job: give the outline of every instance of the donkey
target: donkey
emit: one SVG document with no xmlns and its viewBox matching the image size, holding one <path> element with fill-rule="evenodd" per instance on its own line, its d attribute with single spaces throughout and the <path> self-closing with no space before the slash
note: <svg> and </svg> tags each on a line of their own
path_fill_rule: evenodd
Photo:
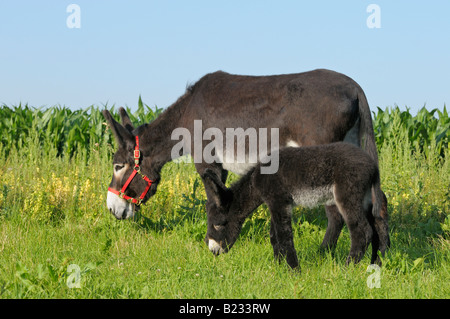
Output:
<svg viewBox="0 0 450 319">
<path fill-rule="evenodd" d="M 266 203 L 271 213 L 270 238 L 275 257 L 280 260 L 284 257 L 291 268 L 299 267 L 293 240 L 291 221 L 291 211 L 293 206 L 299 205 L 309 207 L 320 205 L 336 205 L 350 232 L 351 240 L 351 247 L 347 262 L 360 262 L 369 243 L 372 242 L 372 263 L 379 263 L 378 250 L 383 254 L 389 245 L 388 225 L 386 220 L 381 217 L 380 212 L 383 198 L 380 186 L 380 179 L 377 163 L 365 152 L 356 146 L 342 142 L 323 145 L 297 148 L 287 147 L 279 150 L 279 169 L 277 173 L 264 175 L 260 173 L 257 165 L 228 189 L 214 173 L 208 174 L 207 183 L 216 190 L 217 196 L 207 200 L 208 212 L 208 223 L 205 241 L 212 252 L 217 255 L 228 251 L 236 241 L 246 218 L 262 203 Z"/>
<path fill-rule="evenodd" d="M 171 133 L 177 128 L 185 128 L 194 136 L 194 120 L 202 120 L 202 133 L 210 127 L 225 132 L 226 128 L 234 128 L 239 127 L 243 129 L 279 128 L 279 146 L 300 146 L 317 145 L 340 141 L 347 141 L 363 148 L 377 164 L 378 160 L 370 111 L 364 92 L 357 83 L 345 75 L 329 70 L 321 69 L 302 73 L 267 76 L 248 76 L 234 75 L 219 71 L 205 75 L 193 85 L 189 86 L 184 94 L 151 123 L 135 128 L 125 110 L 120 107 L 121 124 L 117 123 L 108 111 L 104 109 L 103 114 L 117 141 L 118 149 L 113 158 L 113 176 L 107 192 L 107 206 L 117 219 L 131 218 L 139 205 L 146 202 L 156 192 L 162 167 L 168 162 L 174 159 L 172 150 L 178 141 L 171 139 Z M 232 158 L 223 162 L 224 154 L 217 154 L 217 160 L 210 162 L 203 161 L 194 165 L 202 179 L 208 199 L 217 197 L 216 191 L 205 183 L 205 171 L 212 173 L 224 183 L 229 170 L 238 174 L 243 174 L 257 163 L 240 163 Z M 335 205 L 326 205 L 328 224 L 322 247 L 332 248 L 336 243 L 343 226 L 343 220 Z M 387 203 L 385 196 L 380 215 L 387 217 Z M 274 143 L 269 139 L 271 147 L 269 151 L 275 151 Z M 134 178 L 137 174 L 143 178 Z M 190 149 L 196 151 L 191 144 Z M 223 147 L 223 153 L 228 151 Z"/>
</svg>

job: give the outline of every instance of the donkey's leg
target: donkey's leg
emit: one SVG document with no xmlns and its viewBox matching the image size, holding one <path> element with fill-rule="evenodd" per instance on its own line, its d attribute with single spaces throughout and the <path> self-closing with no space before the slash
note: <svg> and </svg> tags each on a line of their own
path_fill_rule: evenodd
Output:
<svg viewBox="0 0 450 319">
<path fill-rule="evenodd" d="M 283 200 L 279 201 L 267 202 L 271 213 L 272 219 L 271 219 L 276 240 L 278 247 L 274 246 L 274 251 L 275 257 L 279 260 L 283 257 L 285 257 L 288 264 L 293 269 L 298 267 L 298 261 L 297 254 L 294 247 L 291 216 L 292 212 L 292 205 Z"/>
<path fill-rule="evenodd" d="M 372 230 L 372 238 L 371 242 L 372 246 L 372 251 L 371 264 L 375 264 L 373 263 L 379 264 L 378 252 L 380 244 L 379 235 L 377 228 L 375 224 L 375 219 L 372 213 L 372 204 L 370 204 L 366 209 L 366 216 L 369 224 Z"/>
<path fill-rule="evenodd" d="M 378 240 L 378 249 L 376 250 L 380 250 L 381 256 L 384 256 L 386 250 L 389 248 L 390 242 L 388 230 L 388 225 L 386 220 L 382 218 L 375 218 L 374 223 L 375 232 L 376 232 Z M 381 261 L 377 253 L 372 252 L 372 263 L 375 263 L 381 265 Z"/>
<path fill-rule="evenodd" d="M 370 225 L 364 213 L 363 207 L 355 207 L 352 209 L 345 209 L 346 213 L 346 217 L 347 225 L 349 229 L 351 240 L 351 246 L 349 255 L 346 262 L 347 264 L 351 262 L 357 263 L 361 260 L 364 255 L 369 243 L 371 242 L 373 235 L 372 227 Z"/>
<path fill-rule="evenodd" d="M 371 263 L 381 265 L 381 261 L 377 251 L 380 251 L 382 257 L 384 255 L 386 250 L 389 246 L 390 242 L 388 230 L 387 215 L 387 200 L 383 192 L 383 199 L 382 208 L 380 213 L 380 217 L 374 217 L 372 211 L 372 205 L 369 206 L 369 210 L 367 213 L 367 217 L 373 231 L 372 246 L 372 254 Z"/>
<path fill-rule="evenodd" d="M 364 201 L 366 193 L 363 189 L 356 189 L 350 185 L 349 186 L 346 180 L 344 183 L 335 184 L 333 191 L 335 202 L 338 209 L 346 223 L 350 233 L 351 243 L 350 252 L 346 262 L 347 264 L 351 262 L 358 263 L 364 255 L 368 245 L 372 239 L 373 232 L 366 215 L 367 209 L 364 208 Z"/>
<path fill-rule="evenodd" d="M 278 240 L 276 236 L 276 233 L 273 219 L 271 216 L 270 229 L 270 241 L 272 245 L 274 253 L 275 258 L 278 259 L 280 258 L 280 250 Z"/>
<path fill-rule="evenodd" d="M 380 248 L 379 248 L 382 255 L 383 257 L 385 252 L 390 246 L 390 241 L 388 225 L 387 199 L 384 193 L 385 192 L 382 192 L 383 198 L 382 206 L 380 214 L 381 218 L 376 218 L 375 221 L 375 225 L 379 234 L 380 238 Z"/>
<path fill-rule="evenodd" d="M 327 229 L 325 234 L 324 239 L 321 245 L 321 249 L 333 249 L 336 245 L 340 234 L 344 224 L 344 221 L 335 204 L 330 206 L 325 206 L 326 214 L 328 221 Z"/>
</svg>

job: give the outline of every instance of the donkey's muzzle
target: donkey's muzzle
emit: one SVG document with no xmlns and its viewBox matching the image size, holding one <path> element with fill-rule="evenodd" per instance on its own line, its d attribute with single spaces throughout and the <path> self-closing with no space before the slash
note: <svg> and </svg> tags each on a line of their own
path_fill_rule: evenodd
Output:
<svg viewBox="0 0 450 319">
<path fill-rule="evenodd" d="M 208 247 L 211 252 L 216 256 L 223 253 L 226 253 L 226 250 L 222 248 L 222 246 L 214 240 L 212 239 L 207 239 L 208 241 Z"/>
</svg>

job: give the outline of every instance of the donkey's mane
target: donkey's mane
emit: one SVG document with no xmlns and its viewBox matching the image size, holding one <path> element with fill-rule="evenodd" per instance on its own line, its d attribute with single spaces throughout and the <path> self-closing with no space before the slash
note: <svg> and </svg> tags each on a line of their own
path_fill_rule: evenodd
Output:
<svg viewBox="0 0 450 319">
<path fill-rule="evenodd" d="M 180 121 L 183 117 L 184 113 L 186 110 L 191 98 L 193 94 L 193 90 L 186 90 L 184 94 L 178 98 L 176 102 L 167 107 L 160 115 L 151 122 L 142 125 L 135 129 L 133 133 L 138 134 L 143 134 L 145 140 L 152 141 L 155 143 L 160 140 L 164 140 L 171 136 L 171 133 L 175 127 L 182 126 L 184 125 Z"/>
<path fill-rule="evenodd" d="M 229 74 L 220 70 L 215 72 L 207 74 L 195 82 L 196 83 L 190 84 L 188 83 L 186 87 L 186 91 L 185 94 L 193 94 L 200 86 L 203 82 L 207 81 L 212 77 L 217 77 L 217 75 L 222 74 Z"/>
<path fill-rule="evenodd" d="M 143 133 L 141 132 L 144 132 L 148 124 L 146 123 L 143 124 L 134 129 L 132 133 L 134 134 L 132 135 L 139 135 Z"/>
</svg>

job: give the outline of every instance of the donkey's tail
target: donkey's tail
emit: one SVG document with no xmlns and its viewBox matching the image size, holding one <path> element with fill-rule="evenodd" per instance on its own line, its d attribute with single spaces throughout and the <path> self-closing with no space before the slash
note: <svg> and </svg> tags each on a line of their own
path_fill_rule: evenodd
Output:
<svg viewBox="0 0 450 319">
<path fill-rule="evenodd" d="M 381 214 L 383 206 L 384 200 L 384 196 L 385 196 L 381 189 L 380 182 L 380 176 L 378 168 L 376 168 L 376 172 L 374 178 L 372 186 L 372 213 L 373 217 L 378 218 L 382 217 Z"/>
<path fill-rule="evenodd" d="M 358 93 L 359 109 L 360 120 L 359 139 L 360 145 L 376 163 L 376 170 L 372 186 L 372 214 L 374 218 L 374 225 L 377 233 L 372 242 L 372 264 L 378 260 L 377 251 L 378 249 L 383 256 L 386 250 L 390 245 L 388 225 L 387 198 L 381 189 L 380 182 L 379 163 L 377 149 L 375 141 L 375 137 L 370 109 L 364 93 L 361 88 Z"/>
<path fill-rule="evenodd" d="M 380 186 L 379 163 L 374 131 L 370 110 L 367 99 L 361 88 L 358 94 L 360 123 L 359 134 L 359 140 L 361 148 L 364 149 L 375 162 L 377 169 L 375 181 L 372 188 L 373 206 L 373 213 L 374 217 L 380 217 L 387 219 L 387 200 L 385 195 L 382 191 Z"/>
<path fill-rule="evenodd" d="M 360 121 L 359 136 L 360 147 L 366 151 L 376 163 L 378 167 L 378 157 L 372 120 L 370 110 L 367 99 L 361 88 L 358 94 L 359 108 Z"/>
</svg>

